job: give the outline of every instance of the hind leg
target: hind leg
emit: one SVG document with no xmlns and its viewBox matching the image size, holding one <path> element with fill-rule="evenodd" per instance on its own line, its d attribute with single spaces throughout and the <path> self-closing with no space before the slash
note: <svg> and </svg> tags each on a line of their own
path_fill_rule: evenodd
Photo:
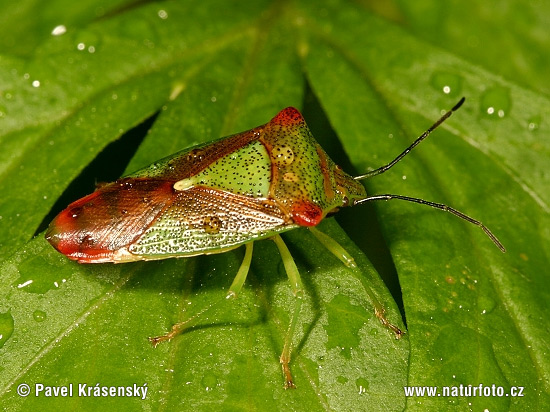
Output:
<svg viewBox="0 0 550 412">
<path fill-rule="evenodd" d="M 180 322 L 172 326 L 171 330 L 165 334 L 157 337 L 150 337 L 149 340 L 151 344 L 155 347 L 160 343 L 165 341 L 169 341 L 182 332 L 193 325 L 202 315 L 210 310 L 224 301 L 220 300 L 212 303 L 190 318 L 182 322 Z M 245 244 L 245 255 L 235 278 L 232 283 L 226 296 L 226 299 L 235 298 L 240 292 L 248 274 L 251 262 L 253 247 L 253 242 Z"/>
<path fill-rule="evenodd" d="M 345 264 L 349 268 L 350 268 L 355 277 L 360 280 L 374 307 L 376 317 L 377 317 L 384 326 L 392 331 L 395 335 L 396 339 L 399 339 L 403 333 L 398 327 L 390 322 L 385 315 L 385 309 L 369 286 L 365 280 L 353 258 L 343 247 L 332 238 L 314 227 L 309 227 L 310 232 L 335 256 Z"/>
<path fill-rule="evenodd" d="M 291 319 L 284 341 L 284 345 L 282 353 L 280 357 L 280 361 L 285 381 L 285 389 L 291 388 L 295 387 L 290 369 L 290 365 L 292 348 L 292 341 L 301 309 L 303 298 L 303 287 L 297 267 L 286 245 L 279 234 L 272 238 L 277 246 L 279 250 L 287 275 L 292 286 L 293 292 L 296 298 L 294 310 Z"/>
</svg>

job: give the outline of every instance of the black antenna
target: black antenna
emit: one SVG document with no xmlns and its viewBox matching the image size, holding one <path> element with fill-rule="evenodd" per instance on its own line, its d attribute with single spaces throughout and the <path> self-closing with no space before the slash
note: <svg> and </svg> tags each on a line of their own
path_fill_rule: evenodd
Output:
<svg viewBox="0 0 550 412">
<path fill-rule="evenodd" d="M 368 201 L 397 199 L 425 205 L 448 212 L 460 218 L 481 228 L 485 233 L 502 252 L 506 252 L 505 248 L 495 235 L 481 222 L 451 207 L 444 204 L 432 202 L 417 198 L 400 195 L 390 194 L 383 194 L 371 196 L 361 199 L 355 200 L 353 204 L 357 205 Z M 434 130 L 453 114 L 464 102 L 466 98 L 462 97 L 458 103 L 449 111 L 447 112 L 419 137 L 404 151 L 392 161 L 386 165 L 367 173 L 353 178 L 356 180 L 362 180 L 383 173 L 395 165 Z"/>
<path fill-rule="evenodd" d="M 355 180 L 362 180 L 385 172 L 395 165 L 397 163 L 404 157 L 415 147 L 422 141 L 429 136 L 430 133 L 434 130 L 452 115 L 452 113 L 459 109 L 465 101 L 465 97 L 462 97 L 458 103 L 449 111 L 447 112 L 420 136 L 405 150 L 398 156 L 392 161 L 388 164 L 377 169 L 359 176 L 354 177 Z"/>
<path fill-rule="evenodd" d="M 422 204 L 448 212 L 481 228 L 485 233 L 502 252 L 505 253 L 506 249 L 494 234 L 483 223 L 451 207 L 444 204 L 427 201 L 422 199 L 399 195 L 391 194 L 384 194 L 380 195 L 376 195 L 355 201 L 354 205 L 360 204 L 368 201 L 379 200 L 386 200 L 397 199 Z"/>
</svg>

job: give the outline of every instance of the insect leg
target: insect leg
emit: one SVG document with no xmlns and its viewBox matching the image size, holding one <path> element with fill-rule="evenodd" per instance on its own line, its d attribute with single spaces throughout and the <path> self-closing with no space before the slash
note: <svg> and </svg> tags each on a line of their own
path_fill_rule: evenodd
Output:
<svg viewBox="0 0 550 412">
<path fill-rule="evenodd" d="M 227 299 L 231 298 L 235 298 L 242 288 L 247 276 L 251 262 L 253 247 L 253 243 L 246 243 L 245 255 L 237 274 L 231 285 L 228 293 L 226 296 Z M 175 324 L 169 332 L 161 336 L 149 338 L 150 343 L 155 347 L 161 342 L 168 341 L 172 339 L 184 330 L 189 327 L 206 312 L 223 301 L 218 301 L 209 305 L 190 318 L 182 322 Z"/>
<path fill-rule="evenodd" d="M 281 235 L 276 235 L 271 239 L 273 239 L 278 248 L 281 255 L 286 272 L 293 289 L 293 292 L 296 298 L 294 311 L 285 337 L 283 350 L 280 357 L 280 361 L 285 379 L 285 389 L 291 388 L 295 388 L 289 365 L 291 357 L 292 345 L 292 341 L 303 300 L 303 287 L 297 267 L 286 245 L 280 236 Z"/>
<path fill-rule="evenodd" d="M 196 320 L 200 318 L 203 314 L 212 308 L 216 304 L 220 302 L 216 302 L 215 304 L 211 304 L 194 315 L 188 319 L 184 321 L 177 323 L 173 325 L 170 331 L 163 335 L 155 337 L 149 337 L 148 339 L 154 348 L 155 347 L 162 342 L 169 341 L 179 334 L 183 332 L 187 328 L 188 328 L 194 324 Z"/>
<path fill-rule="evenodd" d="M 397 326 L 388 321 L 385 315 L 385 309 L 367 283 L 352 256 L 338 243 L 332 238 L 314 227 L 309 227 L 310 232 L 335 256 L 345 264 L 349 268 L 357 279 L 360 280 L 374 307 L 376 316 L 384 326 L 394 332 L 396 339 L 399 339 L 403 333 Z"/>
<path fill-rule="evenodd" d="M 235 298 L 242 288 L 245 281 L 250 268 L 251 261 L 253 248 L 253 242 L 245 244 L 245 255 L 242 262 L 237 274 L 230 287 L 228 293 L 226 297 L 227 299 L 231 298 Z"/>
</svg>

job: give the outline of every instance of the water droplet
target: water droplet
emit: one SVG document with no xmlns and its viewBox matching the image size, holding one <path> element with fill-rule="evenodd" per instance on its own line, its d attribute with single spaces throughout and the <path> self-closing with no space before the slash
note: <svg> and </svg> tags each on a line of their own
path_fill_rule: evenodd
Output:
<svg viewBox="0 0 550 412">
<path fill-rule="evenodd" d="M 528 130 L 531 131 L 535 131 L 539 129 L 542 119 L 540 115 L 537 115 L 530 118 L 529 117 L 528 124 Z"/>
<path fill-rule="evenodd" d="M 81 51 L 86 50 L 91 53 L 95 52 L 101 43 L 101 36 L 97 32 L 89 30 L 84 30 L 78 32 L 75 37 L 76 48 Z"/>
<path fill-rule="evenodd" d="M 369 387 L 369 383 L 366 379 L 362 378 L 358 378 L 355 382 L 358 389 L 358 392 L 360 395 L 366 393 Z"/>
<path fill-rule="evenodd" d="M 163 19 L 163 20 L 168 18 L 168 13 L 164 10 L 160 9 L 162 10 L 157 11 L 159 12 L 157 13 L 160 18 Z"/>
<path fill-rule="evenodd" d="M 46 312 L 39 310 L 35 310 L 33 313 L 33 317 L 36 322 L 41 322 L 45 321 L 47 316 L 46 313 Z"/>
<path fill-rule="evenodd" d="M 212 390 L 218 385 L 218 381 L 215 375 L 211 373 L 208 373 L 202 378 L 201 383 L 207 392 Z"/>
<path fill-rule="evenodd" d="M 360 341 L 359 330 L 364 326 L 364 311 L 361 307 L 351 304 L 349 297 L 342 295 L 337 295 L 329 302 L 328 306 L 332 308 L 339 308 L 339 311 L 328 311 L 328 322 L 324 327 L 328 337 L 327 346 L 329 350 L 335 347 L 340 349 L 340 354 L 345 358 L 349 360 L 352 356 L 351 348 L 359 347 Z"/>
<path fill-rule="evenodd" d="M 480 311 L 481 314 L 487 314 L 493 311 L 496 306 L 496 303 L 494 299 L 490 297 L 482 295 L 478 299 L 478 307 Z"/>
<path fill-rule="evenodd" d="M 6 107 L 2 105 L 0 105 L 0 118 L 4 117 L 6 115 L 7 111 Z"/>
<path fill-rule="evenodd" d="M 447 95 L 451 96 L 455 96 L 460 94 L 462 86 L 462 78 L 456 75 L 449 73 L 437 72 L 432 75 L 431 81 L 431 85 L 438 91 L 442 92 Z"/>
<path fill-rule="evenodd" d="M 11 336 L 14 330 L 14 321 L 13 317 L 9 311 L 5 313 L 0 313 L 0 349 Z"/>
<path fill-rule="evenodd" d="M 19 267 L 19 278 L 12 284 L 17 288 L 32 293 L 45 293 L 51 290 L 61 287 L 72 274 L 71 269 L 67 268 L 66 270 L 61 269 L 58 263 L 58 256 L 52 254 L 50 260 L 43 256 L 33 256 L 22 262 Z M 55 267 L 55 271 L 44 272 L 37 269 L 41 267 Z"/>
<path fill-rule="evenodd" d="M 508 114 L 511 106 L 511 102 L 508 89 L 501 87 L 494 87 L 487 90 L 483 95 L 481 101 L 481 110 L 482 114 L 488 116 L 493 119 L 498 119 L 502 118 Z"/>
<path fill-rule="evenodd" d="M 55 36 L 59 36 L 67 32 L 66 26 L 62 25 L 59 25 L 55 27 L 54 28 L 51 33 L 51 35 Z"/>
<path fill-rule="evenodd" d="M 290 146 L 286 145 L 277 145 L 273 147 L 271 155 L 275 163 L 279 166 L 288 166 L 293 163 L 294 159 L 294 154 Z"/>
<path fill-rule="evenodd" d="M 348 380 L 346 377 L 342 376 L 337 376 L 336 380 L 338 380 L 336 381 L 341 384 L 345 384 L 349 381 Z"/>
<path fill-rule="evenodd" d="M 35 80 L 32 82 L 32 86 L 36 88 L 40 87 L 40 82 L 39 80 Z"/>
</svg>

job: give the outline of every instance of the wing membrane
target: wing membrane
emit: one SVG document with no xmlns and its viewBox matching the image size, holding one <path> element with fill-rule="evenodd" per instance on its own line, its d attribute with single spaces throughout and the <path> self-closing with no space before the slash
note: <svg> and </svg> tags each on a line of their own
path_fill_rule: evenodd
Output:
<svg viewBox="0 0 550 412">
<path fill-rule="evenodd" d="M 157 256 L 188 256 L 209 253 L 219 253 L 247 242 L 271 236 L 275 233 L 292 229 L 298 226 L 289 223 L 289 219 L 279 207 L 270 200 L 241 195 L 205 187 L 197 186 L 178 193 L 172 203 L 160 212 L 158 216 L 139 238 L 129 246 L 130 253 L 146 258 L 153 259 Z"/>
</svg>

